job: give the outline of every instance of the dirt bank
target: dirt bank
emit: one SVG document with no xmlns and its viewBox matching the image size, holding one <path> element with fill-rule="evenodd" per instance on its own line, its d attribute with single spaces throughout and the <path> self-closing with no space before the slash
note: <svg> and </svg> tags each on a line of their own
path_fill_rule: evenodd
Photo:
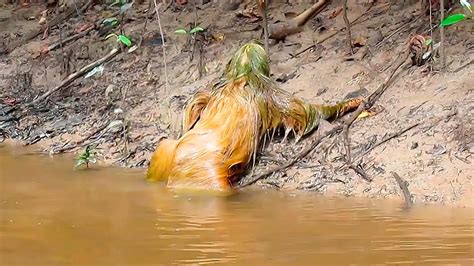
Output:
<svg viewBox="0 0 474 266">
<path fill-rule="evenodd" d="M 151 11 L 141 47 L 130 53 L 123 51 L 105 63 L 102 74 L 87 78 L 81 77 L 66 86 L 55 91 L 44 100 L 26 107 L 37 96 L 56 87 L 70 74 L 106 55 L 117 45 L 113 37 L 106 40 L 107 31 L 102 27 L 47 53 L 40 53 L 46 47 L 86 29 L 117 11 L 119 7 L 107 8 L 107 4 L 95 4 L 63 21 L 13 49 L 14 44 L 38 29 L 45 5 L 33 5 L 21 8 L 3 3 L 0 13 L 0 76 L 0 138 L 8 137 L 28 145 L 36 144 L 44 148 L 44 152 L 75 152 L 87 145 L 95 145 L 103 163 L 131 167 L 146 167 L 152 152 L 161 137 L 178 137 L 182 109 L 187 99 L 196 90 L 210 85 L 219 77 L 228 58 L 237 47 L 253 38 L 261 38 L 261 23 L 246 4 L 234 6 L 209 2 L 195 7 L 191 4 L 162 6 L 160 10 L 162 25 L 165 33 L 167 74 L 164 69 L 162 44 L 156 17 Z M 415 202 L 435 202 L 465 206 L 474 206 L 472 154 L 474 146 L 474 112 L 473 83 L 474 36 L 471 20 L 446 29 L 446 71 L 439 71 L 440 59 L 422 66 L 413 66 L 401 70 L 393 84 L 376 103 L 374 116 L 358 120 L 351 126 L 349 135 L 353 165 L 362 169 L 372 182 L 366 181 L 344 162 L 344 141 L 340 133 L 326 139 L 309 155 L 292 167 L 261 180 L 256 184 L 281 189 L 304 189 L 327 193 L 384 198 L 402 198 L 402 193 L 391 172 L 396 172 L 405 180 Z M 366 97 L 380 85 L 387 76 L 414 33 L 430 33 L 430 16 L 420 15 L 417 7 L 392 5 L 387 1 L 376 1 L 373 6 L 349 0 L 349 21 L 361 17 L 352 28 L 352 36 L 356 45 L 354 59 L 348 58 L 345 32 L 336 31 L 345 26 L 340 9 L 342 1 L 334 1 L 308 22 L 303 30 L 270 47 L 272 74 L 281 87 L 309 101 L 317 103 L 333 103 L 349 97 Z M 265 150 L 255 170 L 256 174 L 272 165 L 286 162 L 311 141 L 311 137 L 298 142 L 275 143 Z M 136 43 L 141 40 L 148 4 L 135 3 L 125 14 L 122 31 Z M 285 3 L 273 0 L 269 8 L 269 21 L 284 20 L 308 8 L 312 3 Z M 174 34 L 175 29 L 190 29 L 195 22 L 206 31 L 197 35 L 196 45 L 191 37 Z M 436 28 L 432 33 L 435 40 L 440 38 Z M 121 31 L 117 26 L 108 33 Z M 296 55 L 311 45 L 315 47 Z"/>
</svg>

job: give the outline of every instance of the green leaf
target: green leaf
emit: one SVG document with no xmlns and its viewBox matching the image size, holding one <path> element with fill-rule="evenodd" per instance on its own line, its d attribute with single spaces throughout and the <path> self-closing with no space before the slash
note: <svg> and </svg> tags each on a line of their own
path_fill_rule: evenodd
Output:
<svg viewBox="0 0 474 266">
<path fill-rule="evenodd" d="M 104 19 L 102 23 L 103 24 L 112 24 L 113 26 L 114 22 L 118 22 L 118 19 L 114 17 L 112 17 L 110 18 Z"/>
<path fill-rule="evenodd" d="M 187 34 L 187 31 L 183 29 L 179 29 L 175 31 L 175 34 L 183 34 L 183 35 Z"/>
<path fill-rule="evenodd" d="M 118 40 L 124 44 L 128 47 L 130 47 L 132 44 L 131 40 L 128 37 L 124 35 L 119 35 L 118 38 Z"/>
<path fill-rule="evenodd" d="M 428 39 L 425 41 L 425 45 L 428 46 L 433 42 L 432 39 Z"/>
<path fill-rule="evenodd" d="M 82 159 L 78 159 L 76 162 L 76 163 L 74 167 L 76 168 L 82 165 L 86 164 L 86 161 Z"/>
<path fill-rule="evenodd" d="M 455 14 L 450 16 L 449 16 L 442 21 L 441 23 L 441 27 L 443 27 L 455 24 L 466 19 L 467 18 L 466 15 L 462 14 Z"/>
<path fill-rule="evenodd" d="M 202 27 L 198 26 L 194 27 L 196 28 L 191 29 L 189 33 L 192 34 L 199 32 L 203 32 L 204 30 Z"/>
</svg>

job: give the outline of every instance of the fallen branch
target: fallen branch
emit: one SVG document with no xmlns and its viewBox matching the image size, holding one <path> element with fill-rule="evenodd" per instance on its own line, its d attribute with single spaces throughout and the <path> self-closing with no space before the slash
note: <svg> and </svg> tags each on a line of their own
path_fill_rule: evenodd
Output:
<svg viewBox="0 0 474 266">
<path fill-rule="evenodd" d="M 269 30 L 269 38 L 279 40 L 283 40 L 288 36 L 300 32 L 302 27 L 310 18 L 319 13 L 329 4 L 329 0 L 320 0 L 311 6 L 311 7 L 292 19 L 287 21 L 273 24 L 270 25 Z"/>
<path fill-rule="evenodd" d="M 88 65 L 85 66 L 76 72 L 70 75 L 57 86 L 49 90 L 29 103 L 26 104 L 25 107 L 30 107 L 42 101 L 48 97 L 55 92 L 64 88 L 69 85 L 78 78 L 84 75 L 96 67 L 108 61 L 120 53 L 120 48 L 118 47 L 112 50 L 105 56 Z"/>
<path fill-rule="evenodd" d="M 292 166 L 306 156 L 318 146 L 322 139 L 338 132 L 342 129 L 342 124 L 334 127 L 328 131 L 322 133 L 312 141 L 310 145 L 307 146 L 301 151 L 290 161 L 282 165 L 276 166 L 258 175 L 253 177 L 249 180 L 237 186 L 241 188 L 245 187 L 254 183 L 261 179 L 265 178 L 278 171 L 283 170 Z"/>
<path fill-rule="evenodd" d="M 362 112 L 372 107 L 375 103 L 386 90 L 392 82 L 394 80 L 394 76 L 397 71 L 407 60 L 409 56 L 408 49 L 405 49 L 402 58 L 398 63 L 393 69 L 389 76 L 386 78 L 385 82 L 380 85 L 378 89 L 369 96 L 366 101 L 363 101 L 355 112 L 351 114 L 351 115 L 344 125 L 343 128 L 344 144 L 346 152 L 345 159 L 346 164 L 350 167 L 352 164 L 350 153 L 349 129 L 352 124 Z"/>
<path fill-rule="evenodd" d="M 83 31 L 79 33 L 68 37 L 64 39 L 50 45 L 41 52 L 44 53 L 45 53 L 53 50 L 65 45 L 65 44 L 69 42 L 74 41 L 81 38 L 85 36 L 90 32 L 96 28 L 94 26 L 90 26 L 90 27 Z"/>
<path fill-rule="evenodd" d="M 420 125 L 421 123 L 422 122 L 418 122 L 416 123 L 411 125 L 397 132 L 392 133 L 387 135 L 381 140 L 373 145 L 367 150 L 358 156 L 360 158 L 368 154 L 374 149 L 379 146 L 385 143 L 394 138 L 398 137 L 416 127 Z"/>
<path fill-rule="evenodd" d="M 347 32 L 346 35 L 348 48 L 351 55 L 354 53 L 353 50 L 351 32 L 351 28 L 350 23 L 347 16 L 347 8 L 348 10 L 347 4 L 348 0 L 344 0 L 343 7 L 343 18 L 345 23 L 345 27 Z"/>
<path fill-rule="evenodd" d="M 294 58 L 298 56 L 311 49 L 315 48 L 317 44 L 320 44 L 335 36 L 340 32 L 341 32 L 347 28 L 343 27 L 339 29 L 334 31 L 334 32 L 319 40 L 314 44 L 309 46 L 298 52 L 294 54 L 290 54 L 291 58 Z M 350 21 L 350 26 L 353 26 L 358 24 L 367 20 L 359 21 L 361 18 L 368 14 L 368 13 L 374 5 L 374 1 L 366 10 L 365 12 L 361 14 L 351 22 Z"/>
<path fill-rule="evenodd" d="M 361 168 L 360 168 L 352 163 L 353 162 L 346 162 L 346 163 L 350 169 L 354 170 L 354 172 L 355 172 L 365 180 L 369 182 L 373 181 L 372 180 L 372 178 Z"/>
<path fill-rule="evenodd" d="M 403 193 L 406 205 L 408 206 L 406 207 L 410 207 L 413 205 L 413 201 L 411 197 L 411 194 L 408 189 L 407 182 L 400 177 L 396 172 L 392 172 L 392 174 L 399 186 Z"/>
</svg>

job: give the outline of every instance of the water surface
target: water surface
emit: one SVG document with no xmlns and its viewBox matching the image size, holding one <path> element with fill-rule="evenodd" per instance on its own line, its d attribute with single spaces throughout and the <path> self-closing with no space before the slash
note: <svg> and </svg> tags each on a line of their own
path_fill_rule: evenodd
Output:
<svg viewBox="0 0 474 266">
<path fill-rule="evenodd" d="M 474 265 L 474 231 L 473 210 L 438 206 L 417 206 L 407 211 L 397 202 L 378 201 L 365 199 L 324 197 L 314 193 L 250 190 L 231 197 L 196 197 L 175 196 L 159 185 L 145 182 L 143 171 L 112 168 L 97 168 L 86 171 L 74 171 L 72 157 L 58 157 L 52 158 L 18 154 L 14 150 L 0 146 L 0 265 L 174 265 L 192 264 L 253 265 L 311 265 L 404 263 L 409 264 L 445 264 Z"/>
</svg>

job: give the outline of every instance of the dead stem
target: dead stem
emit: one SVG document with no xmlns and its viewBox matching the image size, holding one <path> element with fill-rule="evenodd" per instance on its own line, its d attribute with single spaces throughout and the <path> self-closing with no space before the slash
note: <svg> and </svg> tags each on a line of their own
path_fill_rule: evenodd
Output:
<svg viewBox="0 0 474 266">
<path fill-rule="evenodd" d="M 406 205 L 408 206 L 406 207 L 410 207 L 413 205 L 413 201 L 411 197 L 411 193 L 409 191 L 407 184 L 407 182 L 400 177 L 396 172 L 392 172 L 392 174 L 399 186 L 403 193 Z"/>
<path fill-rule="evenodd" d="M 162 45 L 163 59 L 165 79 L 165 95 L 168 91 L 168 80 L 167 65 L 166 52 L 165 45 L 165 41 L 159 13 L 159 8 L 156 2 L 156 0 L 153 0 L 154 4 L 155 11 L 159 28 L 161 37 Z"/>
<path fill-rule="evenodd" d="M 353 49 L 352 43 L 351 30 L 350 23 L 347 16 L 347 8 L 348 10 L 347 4 L 348 0 L 344 0 L 343 7 L 343 18 L 345 23 L 345 27 L 347 32 L 346 35 L 347 43 L 349 50 L 350 54 L 352 55 L 354 54 Z"/>
<path fill-rule="evenodd" d="M 446 64 L 445 60 L 444 37 L 444 27 L 440 27 L 440 45 L 441 63 L 441 68 L 443 72 L 445 69 Z M 444 0 L 440 0 L 441 16 L 440 20 L 443 21 L 444 19 L 444 11 L 445 13 L 444 6 Z"/>
</svg>

